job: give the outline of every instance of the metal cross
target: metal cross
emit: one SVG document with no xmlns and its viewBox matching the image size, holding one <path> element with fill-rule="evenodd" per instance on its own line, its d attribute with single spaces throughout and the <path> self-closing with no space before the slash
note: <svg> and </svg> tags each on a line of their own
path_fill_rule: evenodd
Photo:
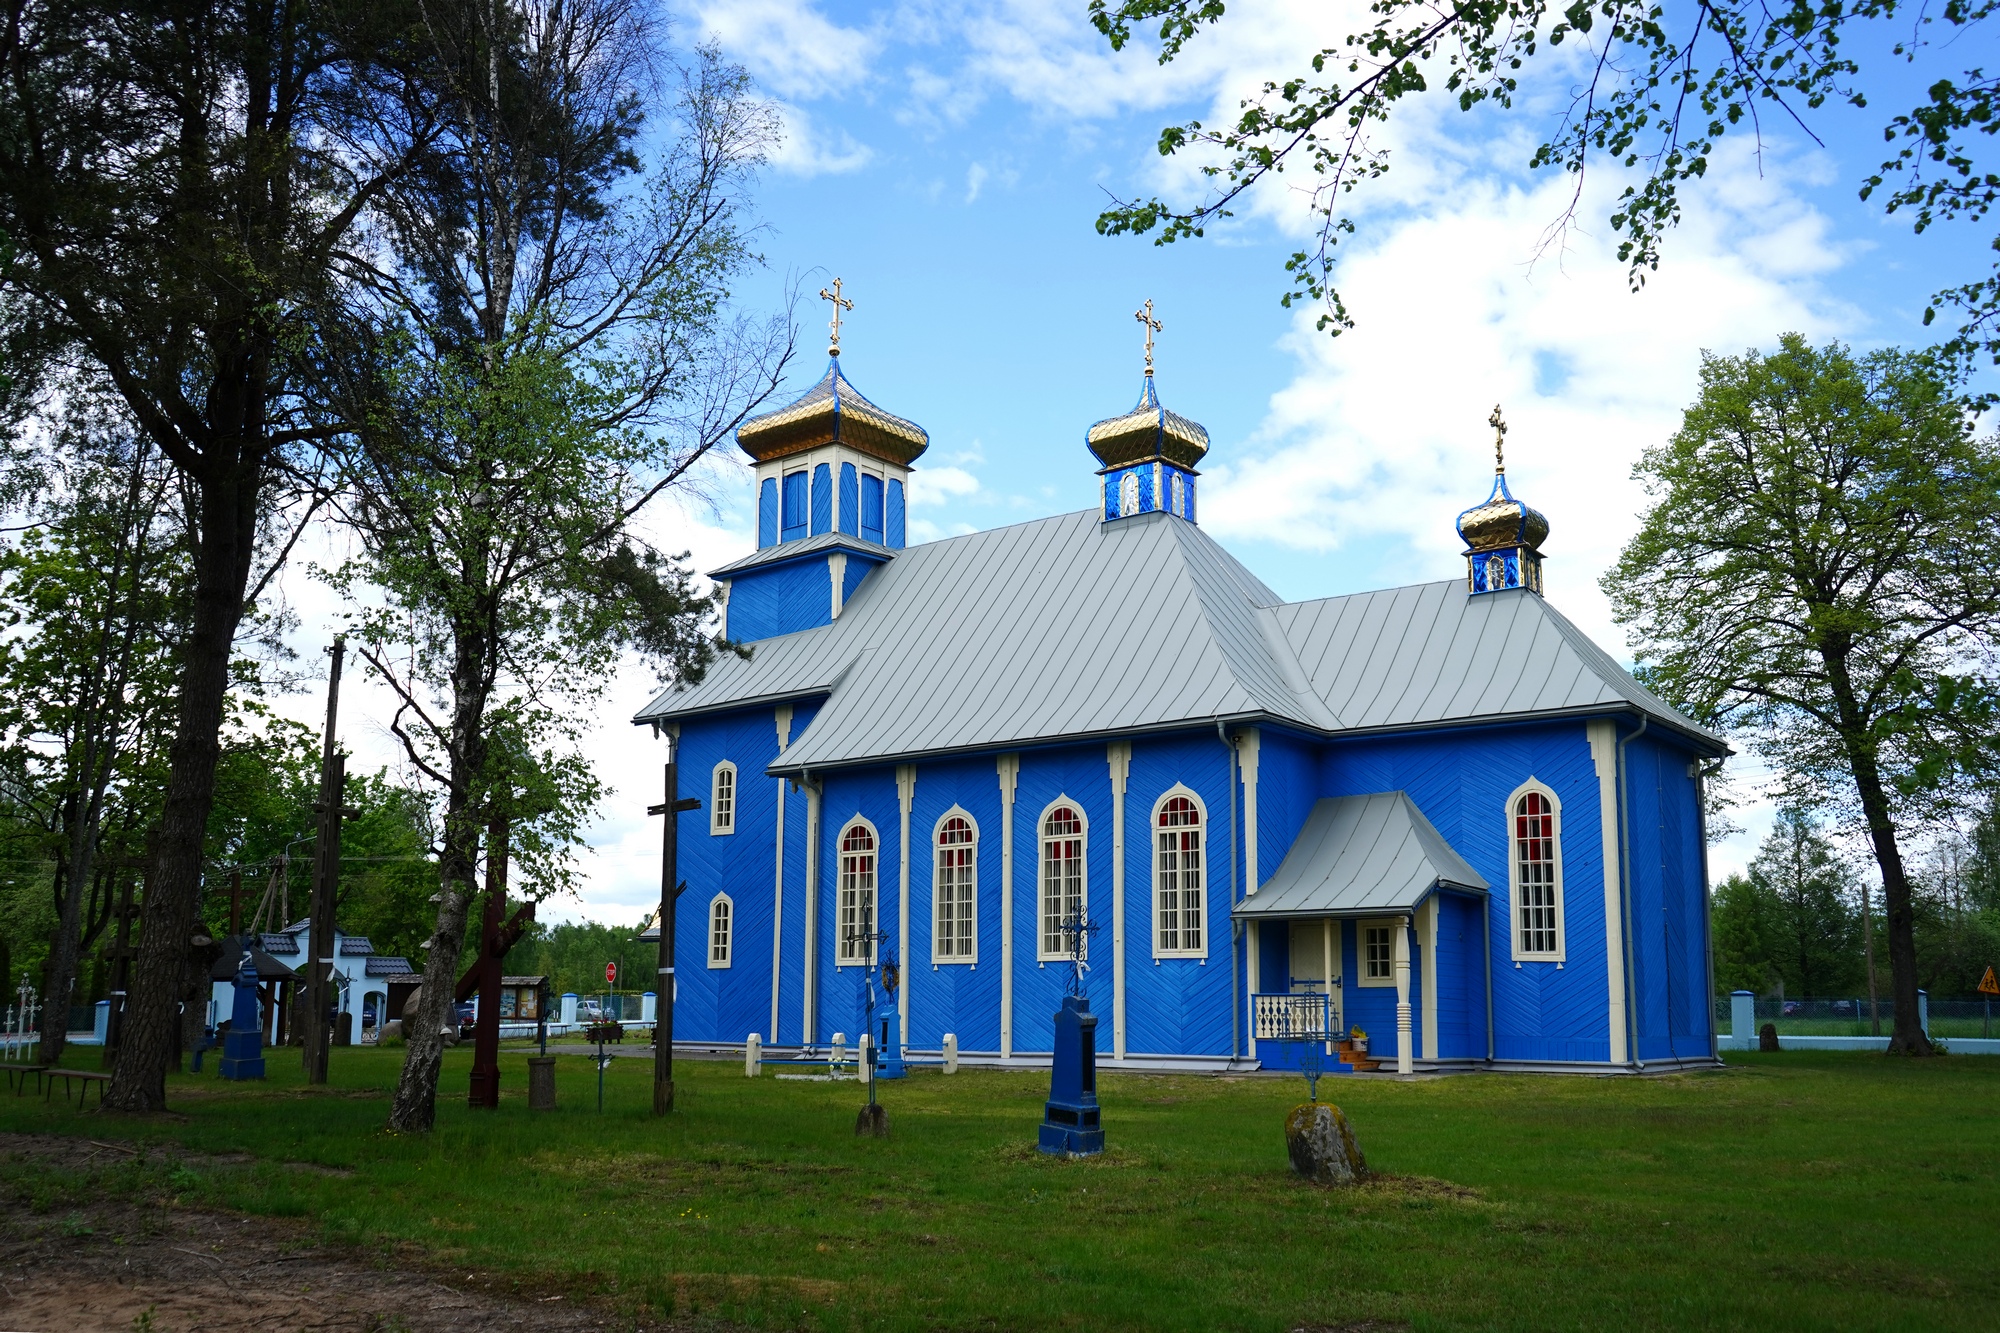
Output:
<svg viewBox="0 0 2000 1333">
<path fill-rule="evenodd" d="M 843 281 L 837 277 L 833 280 L 831 292 L 824 288 L 819 291 L 819 297 L 832 303 L 832 308 L 830 355 L 837 357 L 839 353 L 840 327 L 843 311 L 851 311 L 854 307 L 854 302 L 841 296 Z"/>
<path fill-rule="evenodd" d="M 1089 920 L 1080 906 L 1063 918 L 1059 929 L 1071 958 L 1072 972 L 1068 987 L 1068 994 L 1079 996 L 1083 995 L 1083 975 L 1089 968 L 1086 960 L 1089 940 L 1102 929 L 1096 922 Z"/>
<path fill-rule="evenodd" d="M 1504 441 L 1508 429 L 1503 417 L 1501 406 L 1497 404 L 1487 423 L 1495 429 L 1496 474 L 1504 474 Z"/>
<path fill-rule="evenodd" d="M 1163 323 L 1153 316 L 1153 301 L 1149 297 L 1145 302 L 1143 308 L 1134 312 L 1135 319 L 1145 327 L 1145 374 L 1150 377 L 1153 373 L 1153 350 L 1154 334 L 1164 328 Z"/>
</svg>

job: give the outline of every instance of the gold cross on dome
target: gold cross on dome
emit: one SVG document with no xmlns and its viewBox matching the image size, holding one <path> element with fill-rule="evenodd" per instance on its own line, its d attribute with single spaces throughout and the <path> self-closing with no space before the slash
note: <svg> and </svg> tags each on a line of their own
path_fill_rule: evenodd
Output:
<svg viewBox="0 0 2000 1333">
<path fill-rule="evenodd" d="M 1496 474 L 1504 474 L 1504 441 L 1508 429 L 1503 417 L 1500 405 L 1496 405 L 1487 423 L 1495 429 Z"/>
<path fill-rule="evenodd" d="M 831 292 L 824 288 L 819 291 L 819 297 L 832 303 L 833 309 L 831 329 L 830 355 L 837 357 L 839 353 L 840 325 L 843 311 L 851 311 L 854 307 L 854 302 L 841 296 L 843 280 L 837 277 L 833 280 Z"/>
<path fill-rule="evenodd" d="M 1142 309 L 1134 312 L 1135 319 L 1145 327 L 1145 374 L 1149 376 L 1153 375 L 1153 350 L 1154 334 L 1164 328 L 1163 323 L 1153 316 L 1153 301 L 1148 297 Z"/>
</svg>

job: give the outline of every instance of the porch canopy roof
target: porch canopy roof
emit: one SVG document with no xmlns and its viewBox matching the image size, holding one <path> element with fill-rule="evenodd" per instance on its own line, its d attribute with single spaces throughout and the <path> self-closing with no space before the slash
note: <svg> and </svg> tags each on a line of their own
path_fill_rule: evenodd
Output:
<svg viewBox="0 0 2000 1333">
<path fill-rule="evenodd" d="M 1237 919 L 1276 919 L 1376 915 L 1411 911 L 1438 886 L 1485 894 L 1490 886 L 1441 836 L 1405 791 L 1320 799 L 1276 872 L 1232 913 Z"/>
</svg>

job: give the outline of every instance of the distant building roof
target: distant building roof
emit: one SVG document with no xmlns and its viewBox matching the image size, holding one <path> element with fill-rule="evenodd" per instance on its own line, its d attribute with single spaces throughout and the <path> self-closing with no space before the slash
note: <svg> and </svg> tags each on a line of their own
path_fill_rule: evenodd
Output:
<svg viewBox="0 0 2000 1333">
<path fill-rule="evenodd" d="M 260 935 L 261 946 L 265 951 L 275 955 L 298 955 L 301 951 L 301 947 L 296 935 L 289 933 L 266 932 Z"/>
<path fill-rule="evenodd" d="M 342 936 L 339 941 L 338 953 L 342 955 L 368 955 L 374 953 L 374 946 L 365 936 Z"/>
<path fill-rule="evenodd" d="M 909 547 L 867 577 L 832 624 L 755 642 L 749 660 L 723 655 L 700 684 L 666 690 L 636 716 L 640 722 L 825 695 L 825 704 L 770 771 L 781 773 L 1182 726 L 1265 719 L 1328 735 L 1501 720 L 1638 712 L 1719 754 L 1724 742 L 1656 698 L 1540 596 L 1522 589 L 1471 597 L 1460 579 L 1287 605 L 1198 526 L 1166 513 L 1104 523 L 1091 510 Z"/>
<path fill-rule="evenodd" d="M 372 977 L 381 976 L 396 977 L 410 972 L 411 966 L 406 957 L 375 955 L 367 958 L 363 974 Z"/>
<path fill-rule="evenodd" d="M 1318 800 L 1275 874 L 1233 911 L 1237 918 L 1323 917 L 1412 910 L 1438 885 L 1487 892 L 1488 884 L 1442 837 L 1404 791 Z"/>
</svg>

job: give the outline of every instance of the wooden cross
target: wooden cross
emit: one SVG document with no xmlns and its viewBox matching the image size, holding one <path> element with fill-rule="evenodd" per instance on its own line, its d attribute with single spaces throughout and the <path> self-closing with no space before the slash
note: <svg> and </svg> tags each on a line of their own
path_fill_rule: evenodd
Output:
<svg viewBox="0 0 2000 1333">
<path fill-rule="evenodd" d="M 1507 431 L 1507 426 L 1503 418 L 1501 406 L 1497 404 L 1487 423 L 1495 429 L 1496 474 L 1504 474 L 1504 442 Z"/>
<path fill-rule="evenodd" d="M 837 277 L 833 280 L 831 292 L 824 288 L 819 291 L 819 297 L 832 303 L 832 308 L 830 355 L 837 357 L 839 353 L 840 325 L 843 311 L 851 311 L 854 307 L 854 302 L 841 296 L 843 281 Z"/>
<path fill-rule="evenodd" d="M 664 801 L 647 807 L 648 816 L 665 816 L 663 825 L 661 901 L 659 910 L 658 987 L 656 991 L 654 1113 L 662 1116 L 673 1109 L 672 1049 L 674 1028 L 676 901 L 685 888 L 678 875 L 677 814 L 701 809 L 701 799 L 678 797 L 678 739 L 673 756 L 664 767 Z"/>
<path fill-rule="evenodd" d="M 1149 297 L 1145 302 L 1143 308 L 1134 312 L 1135 319 L 1145 327 L 1145 374 L 1149 376 L 1153 375 L 1153 352 L 1154 334 L 1164 328 L 1163 323 L 1153 316 L 1153 303 Z"/>
</svg>

